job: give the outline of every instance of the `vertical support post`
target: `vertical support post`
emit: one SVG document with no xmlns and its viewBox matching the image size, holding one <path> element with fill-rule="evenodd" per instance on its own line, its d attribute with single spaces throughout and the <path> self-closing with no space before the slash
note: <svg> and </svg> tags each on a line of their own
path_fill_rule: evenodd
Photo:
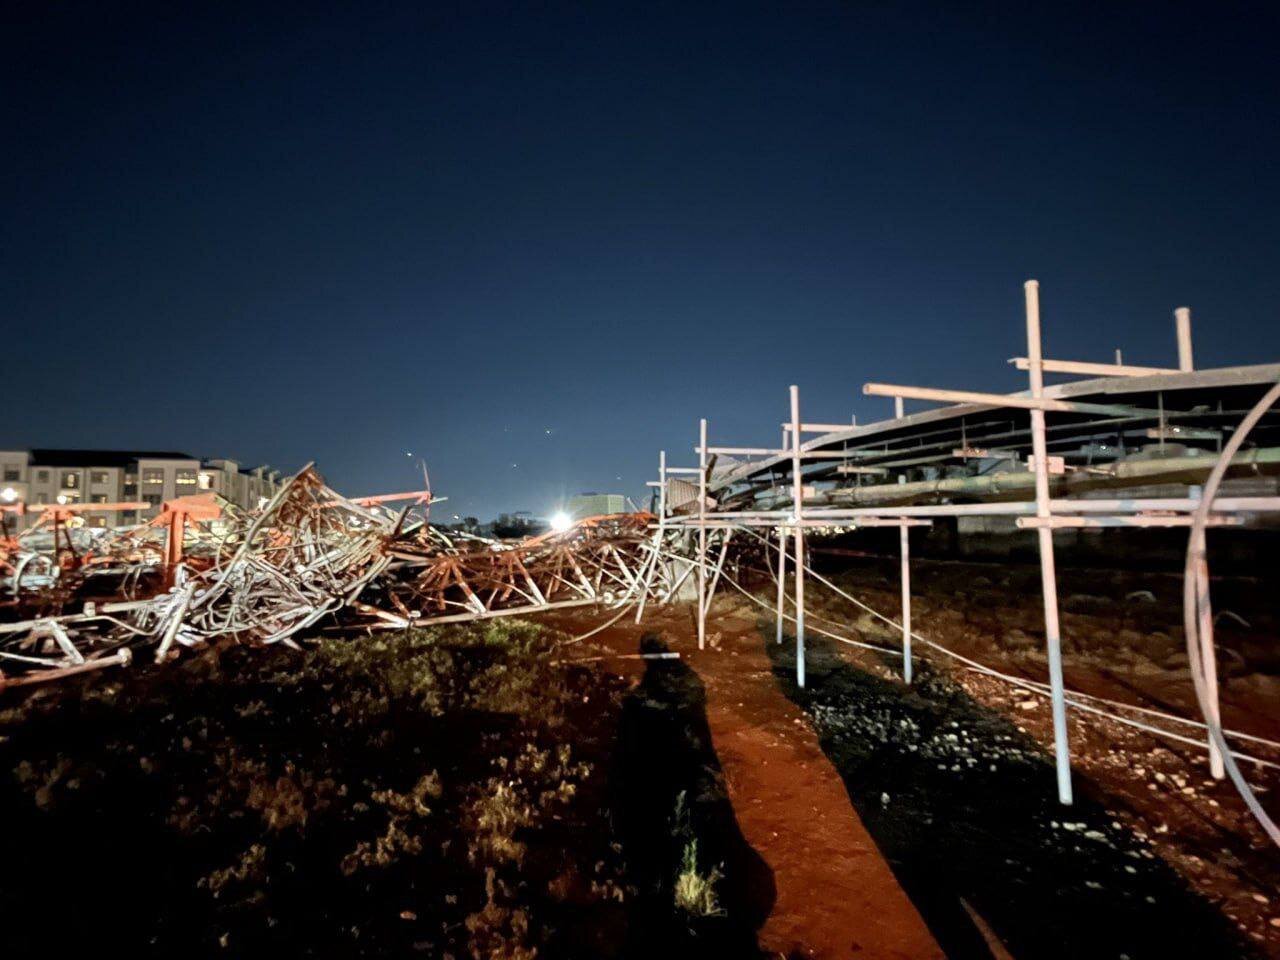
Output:
<svg viewBox="0 0 1280 960">
<path fill-rule="evenodd" d="M 1073 803 L 1061 645 L 1055 561 L 1051 528 L 1045 523 L 1037 528 L 1042 578 L 1042 588 L 1054 732 L 1055 756 L 1059 800 L 1064 806 Z M 1038 280 L 1029 280 L 1024 283 L 1030 390 L 1032 397 L 1038 398 L 1043 395 L 1043 371 Z M 1045 419 L 1044 410 L 1030 410 L 1030 418 L 1035 466 L 1036 516 L 1046 521 L 1050 516 L 1050 500 Z"/>
<path fill-rule="evenodd" d="M 698 605 L 697 637 L 699 651 L 705 648 L 705 600 L 706 518 L 705 514 L 706 500 L 707 422 L 705 418 L 700 420 L 699 465 L 699 517 L 697 571 Z"/>
<path fill-rule="evenodd" d="M 909 686 L 913 681 L 911 603 L 909 557 L 909 526 L 904 521 L 900 527 L 900 559 L 902 643 L 903 651 L 903 672 L 904 682 Z M 900 475 L 897 481 L 901 484 L 906 482 L 905 476 Z"/>
<path fill-rule="evenodd" d="M 776 643 L 780 645 L 783 641 L 784 629 L 786 556 L 788 548 L 788 532 L 784 524 L 780 524 L 777 531 L 778 535 L 778 564 L 777 571 L 778 575 L 776 613 Z"/>
<path fill-rule="evenodd" d="M 1179 307 L 1174 310 L 1177 340 L 1179 371 L 1188 372 L 1194 370 L 1191 332 L 1191 324 L 1190 309 L 1186 307 Z"/>
<path fill-rule="evenodd" d="M 1210 591 L 1205 537 L 1202 532 L 1194 545 L 1196 590 L 1202 672 L 1206 686 L 1209 717 L 1217 726 L 1221 723 L 1213 618 Z M 1213 777 L 1220 780 L 1224 778 L 1225 772 L 1222 755 L 1214 738 L 1210 736 L 1208 741 L 1210 768 Z M 1189 492 L 1194 499 L 1199 499 L 1203 489 L 1193 486 Z"/>
<path fill-rule="evenodd" d="M 176 579 L 176 569 L 183 559 L 183 554 L 186 514 L 177 510 L 170 510 L 166 542 L 165 565 L 165 581 L 169 586 L 173 585 Z"/>
<path fill-rule="evenodd" d="M 904 399 L 901 397 L 894 397 L 894 414 L 895 418 L 899 419 L 903 418 L 905 414 Z"/>
<path fill-rule="evenodd" d="M 659 462 L 659 521 L 660 527 L 665 526 L 666 502 L 667 493 L 666 464 L 666 459 L 665 450 L 661 450 Z"/>
<path fill-rule="evenodd" d="M 661 450 L 659 459 L 658 529 L 655 540 L 654 551 L 648 573 L 644 578 L 635 619 L 637 626 L 641 622 L 646 605 L 653 574 L 662 562 L 661 551 L 664 543 L 666 502 L 666 463 L 665 450 Z"/>
<path fill-rule="evenodd" d="M 801 470 L 800 445 L 800 419 L 798 386 L 792 385 L 790 389 L 793 489 L 793 502 L 795 556 L 796 653 L 796 674 L 798 687 L 805 688 L 804 580 L 805 561 L 804 556 L 804 528 L 801 522 L 802 518 L 803 485 Z"/>
</svg>

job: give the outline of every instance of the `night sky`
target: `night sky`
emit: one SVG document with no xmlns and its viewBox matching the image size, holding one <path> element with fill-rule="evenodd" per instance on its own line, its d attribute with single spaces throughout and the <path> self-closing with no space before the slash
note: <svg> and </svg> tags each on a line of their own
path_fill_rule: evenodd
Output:
<svg viewBox="0 0 1280 960">
<path fill-rule="evenodd" d="M 708 416 L 715 442 L 774 444 L 795 381 L 806 420 L 878 419 L 892 402 L 860 395 L 866 379 L 1011 391 L 1026 383 L 1004 360 L 1024 352 L 1021 281 L 1041 280 L 1048 355 L 1064 358 L 1174 364 L 1173 307 L 1192 305 L 1199 366 L 1280 360 L 1280 32 L 1274 4 L 942 5 L 893 4 L 661 5 L 110 4 L 45 1 L 4 5 L 0 244 L 5 405 L 0 445 L 179 449 L 293 470 L 312 458 L 335 486 L 351 495 L 416 488 L 419 456 L 456 513 L 548 512 L 563 494 L 597 489 L 641 496 L 664 445 L 673 464 L 692 464 L 698 416 Z"/>
</svg>

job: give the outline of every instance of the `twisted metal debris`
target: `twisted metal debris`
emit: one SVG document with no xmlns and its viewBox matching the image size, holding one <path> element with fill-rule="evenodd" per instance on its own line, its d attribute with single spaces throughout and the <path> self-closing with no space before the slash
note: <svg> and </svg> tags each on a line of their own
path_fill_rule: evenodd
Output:
<svg viewBox="0 0 1280 960">
<path fill-rule="evenodd" d="M 156 662 L 172 661 L 182 649 L 222 642 L 293 646 L 320 630 L 381 630 L 526 613 L 579 605 L 632 603 L 639 596 L 666 599 L 674 589 L 666 565 L 654 563 L 648 513 L 588 518 L 566 531 L 514 543 L 448 535 L 428 523 L 430 492 L 352 500 L 335 493 L 309 465 L 293 477 L 259 511 L 239 512 L 207 495 L 166 503 L 160 516 L 148 526 L 120 530 L 40 529 L 0 542 L 0 585 L 11 620 L 0 624 L 0 688 L 41 682 L 130 662 L 136 652 L 153 649 Z M 396 512 L 387 503 L 408 497 L 413 501 Z"/>
</svg>

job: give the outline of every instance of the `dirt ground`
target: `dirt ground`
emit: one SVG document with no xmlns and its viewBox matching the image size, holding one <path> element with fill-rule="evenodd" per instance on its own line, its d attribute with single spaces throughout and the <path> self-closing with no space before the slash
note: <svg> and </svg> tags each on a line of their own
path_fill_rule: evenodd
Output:
<svg viewBox="0 0 1280 960">
<path fill-rule="evenodd" d="M 634 683 L 648 682 L 654 674 L 674 669 L 670 662 L 630 660 L 642 651 L 673 650 L 681 656 L 680 668 L 696 678 L 705 707 L 706 723 L 739 830 L 765 866 L 772 892 L 757 933 L 759 948 L 770 956 L 815 957 L 933 958 L 944 955 L 851 805 L 838 769 L 829 760 L 803 710 L 790 700 L 775 676 L 754 621 L 723 603 L 715 615 L 710 648 L 700 654 L 689 641 L 693 624 L 690 610 L 683 607 L 651 611 L 640 628 L 624 621 L 590 639 L 594 652 L 619 655 L 604 661 Z M 567 633 L 590 628 L 587 618 L 561 617 L 556 624 Z M 741 882 L 730 864 L 724 868 L 726 888 Z"/>
<path fill-rule="evenodd" d="M 621 623 L 590 640 L 624 654 L 656 640 L 680 652 L 704 683 L 715 746 L 743 834 L 773 871 L 777 893 L 773 909 L 759 931 L 760 946 L 773 955 L 840 956 L 1060 957 L 1201 955 L 1219 957 L 1276 955 L 1265 907 L 1280 878 L 1272 852 L 1244 827 L 1242 806 L 1226 784 L 1195 788 L 1224 817 L 1217 858 L 1194 827 L 1166 808 L 1170 793 L 1177 811 L 1194 801 L 1178 787 L 1195 762 L 1125 728 L 1073 718 L 1076 804 L 1066 809 L 1056 803 L 1048 709 L 985 679 L 917 663 L 917 680 L 910 692 L 899 682 L 897 662 L 811 635 L 807 647 L 808 683 L 803 692 L 794 685 L 794 637 L 775 646 L 772 619 L 742 598 L 723 596 L 715 603 L 706 652 L 697 652 L 688 610 L 647 617 L 643 629 Z M 827 629 L 874 642 L 889 639 L 819 596 L 812 599 Z M 874 568 L 842 576 L 868 598 L 887 602 L 889 585 Z M 1162 796 L 1127 784 L 1137 767 L 1162 771 L 1171 789 Z M 1245 904 L 1257 905 L 1261 924 L 1243 922 Z"/>
<path fill-rule="evenodd" d="M 1079 711 L 1069 712 L 1076 790 L 1101 803 L 1109 814 L 1235 926 L 1239 934 L 1268 956 L 1280 956 L 1280 866 L 1276 852 L 1229 782 L 1211 779 L 1206 751 Z M 1060 574 L 1063 617 L 1064 670 L 1068 688 L 1193 719 L 1198 716 L 1181 636 L 1181 577 L 1116 571 L 1067 569 Z M 924 562 L 915 564 L 913 612 L 918 632 L 1003 672 L 1040 681 L 1047 679 L 1037 569 L 1026 567 Z M 1231 577 L 1214 580 L 1223 719 L 1227 727 L 1268 738 L 1280 738 L 1280 670 L 1275 639 L 1280 630 L 1268 581 Z M 1008 719 L 1046 751 L 1052 747 L 1052 725 L 1047 700 L 998 680 L 964 669 L 946 673 L 975 703 Z M 843 561 L 836 582 L 878 610 L 896 615 L 899 602 L 896 564 L 868 562 L 851 568 Z M 896 646 L 898 633 L 822 590 L 814 600 L 826 614 L 850 624 L 849 636 Z M 1273 816 L 1280 771 L 1242 762 L 1242 767 Z M 841 656 L 883 676 L 897 676 L 901 662 L 841 647 Z M 1240 741 L 1245 752 L 1274 763 L 1280 761 L 1280 750 Z M 1198 737 L 1195 728 L 1173 726 L 1181 734 Z"/>
<path fill-rule="evenodd" d="M 627 617 L 583 642 L 569 639 L 602 622 L 603 611 L 350 640 L 325 640 L 306 652 L 229 648 L 192 656 L 162 671 L 144 667 L 0 699 L 0 952 L 8 958 L 115 946 L 137 955 L 531 957 L 773 956 L 796 957 L 1280 957 L 1280 864 L 1229 785 L 1210 780 L 1203 752 L 1073 711 L 1071 726 L 1076 804 L 1056 804 L 1046 701 L 1000 681 L 921 658 L 911 689 L 900 682 L 900 660 L 810 635 L 805 689 L 794 685 L 794 638 L 775 645 L 772 616 L 741 596 L 722 592 L 713 607 L 706 651 L 697 650 L 688 606 L 653 609 L 639 628 Z M 1191 715 L 1185 659 L 1179 659 L 1175 578 L 1063 572 L 1067 682 L 1076 689 Z M 916 562 L 915 621 L 921 633 L 1013 675 L 1044 679 L 1035 570 Z M 1229 726 L 1274 737 L 1274 621 L 1255 583 L 1216 582 L 1224 669 L 1224 712 Z M 897 565 L 817 556 L 826 573 L 877 609 L 897 615 Z M 823 590 L 810 588 L 811 622 L 842 636 L 895 647 L 897 633 Z M 1264 770 L 1254 774 L 1267 804 L 1278 779 Z"/>
<path fill-rule="evenodd" d="M 752 851 L 737 837 L 687 673 L 667 670 L 634 688 L 596 664 L 565 664 L 553 634 L 535 625 L 498 620 L 486 625 L 323 642 L 307 652 L 229 648 L 191 656 L 165 669 L 145 668 L 49 687 L 0 704 L 0 957 L 50 956 L 110 948 L 135 956 L 412 956 L 498 958 L 690 955 L 709 949 L 735 956 L 754 956 L 754 921 L 729 890 L 698 900 L 696 883 L 725 863 L 739 885 L 751 889 Z M 674 889 L 683 877 L 694 882 L 690 903 L 678 904 Z"/>
</svg>

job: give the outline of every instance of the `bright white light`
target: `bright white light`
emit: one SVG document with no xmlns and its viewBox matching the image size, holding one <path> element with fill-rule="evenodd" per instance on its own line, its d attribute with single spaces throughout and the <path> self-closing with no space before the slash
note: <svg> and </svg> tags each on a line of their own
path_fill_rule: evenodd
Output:
<svg viewBox="0 0 1280 960">
<path fill-rule="evenodd" d="M 17 499 L 18 494 L 16 489 L 12 487 L 7 487 L 2 491 L 0 491 L 0 499 L 2 499 L 6 502 L 11 503 Z"/>
<path fill-rule="evenodd" d="M 56 498 L 57 503 L 61 505 L 65 505 L 68 501 L 68 497 L 63 494 L 59 494 Z"/>
<path fill-rule="evenodd" d="M 562 511 L 553 514 L 550 518 L 550 523 L 552 531 L 557 532 L 562 532 L 568 529 L 572 526 L 572 520 L 568 514 Z"/>
</svg>

